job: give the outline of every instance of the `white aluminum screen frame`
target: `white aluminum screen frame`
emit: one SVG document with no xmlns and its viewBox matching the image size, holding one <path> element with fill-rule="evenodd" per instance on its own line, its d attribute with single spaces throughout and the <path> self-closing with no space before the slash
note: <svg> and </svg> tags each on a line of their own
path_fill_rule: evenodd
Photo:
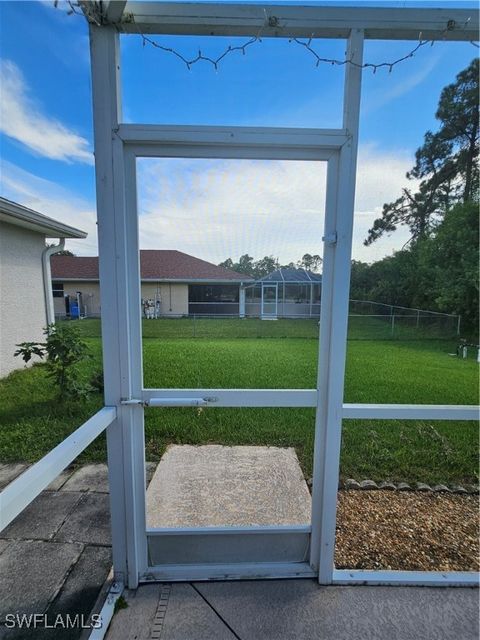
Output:
<svg viewBox="0 0 480 640">
<path fill-rule="evenodd" d="M 342 149 L 350 141 L 343 130 L 333 131 L 234 127 L 143 126 L 140 134 L 138 125 L 122 125 L 115 134 L 123 142 L 126 215 L 130 221 L 130 235 L 125 240 L 129 254 L 130 280 L 140 279 L 138 260 L 135 253 L 138 246 L 138 228 L 136 158 L 186 158 L 278 160 L 327 162 L 327 207 L 331 206 L 330 221 L 336 216 L 333 206 L 337 199 L 339 161 Z M 300 577 L 312 577 L 317 575 L 318 559 L 311 554 L 318 550 L 311 546 L 289 562 L 280 561 L 281 553 L 275 563 L 270 556 L 265 562 L 240 560 L 244 557 L 256 556 L 255 547 L 261 536 L 264 547 L 278 548 L 279 534 L 286 541 L 281 548 L 287 557 L 289 550 L 303 549 L 306 531 L 311 538 L 311 525 L 304 527 L 230 527 L 226 538 L 222 527 L 206 528 L 200 531 L 206 537 L 215 535 L 218 547 L 227 547 L 233 539 L 238 550 L 237 561 L 179 564 L 150 565 L 151 557 L 159 555 L 152 550 L 157 546 L 156 539 L 163 537 L 172 547 L 173 555 L 181 556 L 181 548 L 198 541 L 198 533 L 191 529 L 158 530 L 146 528 L 146 539 L 142 543 L 142 553 L 147 549 L 147 565 L 139 580 L 218 579 Z M 176 389 L 154 390 L 162 393 L 156 399 L 151 396 L 148 401 L 153 406 L 182 406 L 182 401 L 189 406 L 195 401 L 217 407 L 209 390 L 203 390 L 207 401 L 193 392 L 188 397 L 184 395 L 174 396 Z M 231 402 L 243 407 L 254 406 L 256 394 L 254 389 L 227 390 Z M 143 402 L 146 390 L 142 389 L 141 396 L 123 397 L 123 406 L 134 406 L 137 400 Z M 278 390 L 277 405 L 292 406 L 287 393 L 286 400 L 281 397 L 284 390 Z M 137 344 L 137 349 L 141 350 L 141 334 L 129 334 Z M 140 309 L 140 291 L 136 288 L 136 295 Z M 218 554 L 225 555 L 226 551 L 219 548 Z M 320 476 L 314 474 L 314 486 Z"/>
<path fill-rule="evenodd" d="M 343 129 L 328 130 L 216 127 L 172 127 L 122 124 L 119 71 L 119 30 L 131 31 L 130 23 L 90 27 L 91 41 L 102 320 L 106 404 L 117 407 L 117 421 L 107 432 L 114 572 L 116 579 L 135 589 L 140 580 L 180 580 L 295 577 L 315 574 L 321 584 L 396 584 L 454 585 L 475 584 L 479 578 L 476 573 L 380 571 L 376 572 L 340 571 L 334 569 L 336 506 L 342 418 L 350 415 L 412 419 L 434 415 L 439 419 L 474 418 L 475 407 L 458 407 L 395 405 L 343 405 L 343 394 L 348 314 L 348 300 L 364 32 L 367 37 L 397 39 L 398 19 L 389 19 L 384 9 L 355 10 L 355 21 L 346 14 L 353 9 L 335 8 L 336 22 L 324 25 L 315 37 L 337 37 L 342 27 L 348 40 L 347 58 L 357 64 L 346 67 Z M 145 518 L 145 475 L 143 409 L 141 401 L 168 396 L 192 401 L 192 390 L 143 390 L 142 373 L 138 223 L 136 209 L 135 157 L 173 157 L 181 146 L 183 157 L 262 158 L 283 158 L 288 146 L 291 159 L 329 160 L 326 208 L 319 367 L 317 390 L 205 390 L 209 398 L 217 391 L 226 406 L 312 406 L 312 393 L 317 407 L 310 551 L 310 563 L 256 563 L 249 565 L 176 565 L 168 567 L 148 566 Z M 216 33 L 217 25 L 211 15 L 212 6 L 223 13 L 221 34 L 235 36 L 240 28 L 251 33 L 262 9 L 261 5 L 218 5 L 149 3 L 141 6 L 149 13 L 148 21 L 139 24 L 151 32 L 168 33 Z M 416 21 L 401 23 L 405 39 L 422 30 L 441 33 L 445 12 L 404 10 Z M 292 11 L 304 18 L 295 23 L 296 37 L 311 37 L 312 14 L 322 21 L 325 7 L 269 7 L 292 18 Z M 449 40 L 472 40 L 479 20 L 469 21 L 468 11 L 455 10 L 456 27 L 448 32 Z M 200 17 L 174 21 L 188 8 Z M 108 15 L 111 6 L 120 17 L 119 3 L 104 3 Z M 272 28 L 263 37 L 280 35 Z M 135 13 L 134 3 L 126 7 Z"/>
</svg>

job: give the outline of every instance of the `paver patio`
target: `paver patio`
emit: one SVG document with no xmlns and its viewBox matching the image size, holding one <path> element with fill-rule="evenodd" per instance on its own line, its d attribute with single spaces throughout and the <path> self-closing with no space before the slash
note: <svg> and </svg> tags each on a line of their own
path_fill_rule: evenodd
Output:
<svg viewBox="0 0 480 640">
<path fill-rule="evenodd" d="M 107 466 L 100 464 L 66 470 L 21 513 L 0 535 L 0 640 L 15 640 L 29 637 L 73 640 L 80 636 L 81 629 L 38 629 L 34 632 L 23 629 L 8 629 L 5 625 L 7 614 L 47 614 L 49 622 L 59 614 L 84 615 L 86 621 L 94 606 L 111 568 L 110 522 L 108 498 Z M 27 465 L 0 465 L 0 490 L 26 469 Z M 147 463 L 147 479 L 151 479 L 156 463 Z"/>
</svg>

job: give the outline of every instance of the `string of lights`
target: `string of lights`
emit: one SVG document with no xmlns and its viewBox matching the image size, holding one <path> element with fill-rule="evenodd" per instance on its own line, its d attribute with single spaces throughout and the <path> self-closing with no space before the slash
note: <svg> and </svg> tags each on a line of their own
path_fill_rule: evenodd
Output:
<svg viewBox="0 0 480 640">
<path fill-rule="evenodd" d="M 161 44 L 147 36 L 138 29 L 138 33 L 142 39 L 142 46 L 150 45 L 155 48 L 171 54 L 177 57 L 186 65 L 188 70 L 195 64 L 201 61 L 209 63 L 217 70 L 220 62 L 231 53 L 240 52 L 245 55 L 246 49 L 256 43 L 262 43 L 261 33 L 263 29 L 258 34 L 242 44 L 237 46 L 229 46 L 216 59 L 204 54 L 200 49 L 195 57 L 188 58 L 175 49 Z M 373 63 L 368 63 L 359 64 L 347 59 L 342 60 L 333 58 L 322 57 L 311 47 L 312 37 L 307 41 L 303 41 L 297 38 L 290 38 L 287 42 L 296 44 L 304 48 L 316 58 L 316 68 L 322 63 L 337 66 L 343 66 L 347 64 L 358 67 L 372 69 L 374 74 L 381 68 L 388 68 L 390 73 L 395 66 L 406 60 L 413 57 L 420 48 L 428 44 L 434 45 L 434 41 L 420 40 L 414 48 L 405 55 L 391 62 Z"/>
<path fill-rule="evenodd" d="M 253 37 L 241 45 L 235 46 L 229 45 L 225 51 L 221 55 L 216 58 L 204 55 L 200 49 L 197 55 L 191 59 L 187 59 L 182 53 L 173 48 L 162 45 L 140 32 L 138 33 L 142 38 L 143 47 L 148 44 L 155 48 L 171 54 L 180 59 L 187 67 L 189 71 L 193 65 L 201 61 L 208 62 L 217 70 L 220 62 L 228 55 L 238 51 L 245 55 L 246 49 L 257 42 L 261 42 L 261 38 L 257 36 Z"/>
<path fill-rule="evenodd" d="M 210 63 L 217 72 L 219 65 L 228 55 L 239 52 L 244 56 L 248 48 L 257 43 L 262 43 L 262 35 L 264 28 L 270 24 L 268 16 L 265 9 L 265 25 L 261 27 L 258 33 L 240 45 L 230 45 L 216 58 L 205 54 L 199 49 L 197 55 L 189 58 L 178 50 L 172 47 L 164 45 L 145 34 L 137 27 L 138 34 L 141 38 L 143 47 L 148 45 L 154 48 L 177 58 L 186 65 L 187 69 L 191 70 L 192 66 L 200 62 Z M 303 48 L 315 59 L 315 66 L 318 67 L 322 64 L 337 66 L 344 66 L 348 64 L 360 68 L 371 69 L 374 75 L 379 69 L 386 68 L 390 74 L 395 66 L 414 57 L 419 50 L 427 45 L 434 46 L 435 40 L 423 40 L 421 32 L 416 46 L 403 56 L 390 62 L 373 63 L 367 62 L 360 64 L 346 58 L 340 59 L 321 56 L 312 46 L 313 36 L 306 41 L 296 38 L 289 38 L 288 42 Z M 86 15 L 87 19 L 97 24 L 105 24 L 105 18 L 98 15 L 94 8 L 96 3 L 79 2 L 68 0 L 67 4 L 69 7 L 68 14 L 75 14 Z M 480 48 L 478 43 L 471 40 L 470 44 L 477 48 Z M 452 27 L 449 22 L 445 30 L 445 35 Z M 131 22 L 136 25 L 132 15 L 130 16 Z M 56 8 L 59 3 L 55 0 Z"/>
<path fill-rule="evenodd" d="M 374 75 L 379 68 L 388 68 L 388 71 L 391 73 L 394 67 L 404 61 L 413 57 L 418 50 L 428 44 L 433 45 L 435 41 L 419 40 L 418 44 L 407 54 L 391 62 L 373 63 L 368 62 L 361 64 L 356 63 L 348 59 L 341 60 L 322 57 L 311 47 L 312 38 L 305 42 L 296 38 L 293 38 L 288 41 L 303 47 L 316 58 L 316 68 L 322 63 L 340 66 L 348 64 L 359 68 L 372 69 Z"/>
</svg>

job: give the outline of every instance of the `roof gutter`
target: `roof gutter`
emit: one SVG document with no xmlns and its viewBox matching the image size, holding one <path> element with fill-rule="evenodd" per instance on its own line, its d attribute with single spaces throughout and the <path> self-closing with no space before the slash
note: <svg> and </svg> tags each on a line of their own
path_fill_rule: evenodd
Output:
<svg viewBox="0 0 480 640">
<path fill-rule="evenodd" d="M 42 267 L 44 291 L 47 326 L 55 323 L 55 319 L 52 285 L 50 259 L 51 256 L 64 250 L 65 244 L 65 238 L 59 238 L 59 244 L 48 247 L 46 247 L 42 253 Z"/>
</svg>

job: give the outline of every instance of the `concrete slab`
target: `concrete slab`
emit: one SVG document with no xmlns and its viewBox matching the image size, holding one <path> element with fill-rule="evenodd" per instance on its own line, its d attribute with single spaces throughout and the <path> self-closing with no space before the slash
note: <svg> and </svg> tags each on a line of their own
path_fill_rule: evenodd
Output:
<svg viewBox="0 0 480 640">
<path fill-rule="evenodd" d="M 7 548 L 10 542 L 9 540 L 0 539 L 0 554 Z"/>
<path fill-rule="evenodd" d="M 203 446 L 175 445 L 168 448 L 156 470 L 147 492 L 147 525 L 153 527 L 231 526 L 289 524 L 310 524 L 311 498 L 295 453 L 294 448 L 207 445 Z"/>
<path fill-rule="evenodd" d="M 75 470 L 72 468 L 65 470 L 51 482 L 45 490 L 52 491 L 58 491 L 65 483 L 71 476 Z"/>
<path fill-rule="evenodd" d="M 2 533 L 2 537 L 12 539 L 41 539 L 45 540 L 52 539 L 82 497 L 81 493 L 42 492 Z"/>
<path fill-rule="evenodd" d="M 71 613 L 72 617 L 78 614 L 83 615 L 86 621 L 93 607 L 111 568 L 111 549 L 107 547 L 101 547 L 87 546 L 76 563 L 57 597 L 48 608 L 48 617 L 54 619 L 59 614 Z M 73 631 L 78 635 L 78 629 Z"/>
<path fill-rule="evenodd" d="M 108 476 L 108 468 L 106 464 L 88 464 L 77 469 L 62 487 L 60 491 L 91 491 L 105 493 L 109 493 Z"/>
<path fill-rule="evenodd" d="M 155 637 L 164 640 L 234 640 L 235 636 L 206 602 L 190 584 L 157 585 L 143 585 L 135 592 L 124 592 L 128 608 L 116 612 L 106 636 L 106 640 L 150 640 Z"/>
<path fill-rule="evenodd" d="M 86 492 L 81 498 L 70 515 L 55 536 L 54 540 L 59 541 L 70 542 L 75 541 L 87 544 L 106 545 L 111 545 L 110 525 L 109 496 L 106 494 Z"/>
<path fill-rule="evenodd" d="M 235 636 L 211 607 L 190 584 L 173 584 L 162 628 L 161 640 L 183 640 L 187 638 L 198 640 L 234 640 Z"/>
<path fill-rule="evenodd" d="M 1 490 L 28 468 L 28 464 L 23 463 L 0 463 L 0 490 Z"/>
<path fill-rule="evenodd" d="M 0 556 L 0 574 L 2 578 L 0 582 L 0 621 L 4 622 L 6 613 L 40 613 L 44 612 L 61 587 L 72 564 L 76 562 L 83 549 L 81 544 L 70 544 L 39 541 L 13 541 Z"/>
<path fill-rule="evenodd" d="M 152 628 L 158 607 L 162 585 L 160 584 L 152 584 L 150 585 L 142 585 L 136 590 L 125 590 L 123 596 L 127 604 L 127 608 L 118 610 L 113 617 L 105 640 L 151 640 L 152 634 Z"/>
<path fill-rule="evenodd" d="M 218 613 L 235 631 L 242 640 L 334 640 L 384 640 L 388 638 L 400 640 L 478 640 L 478 589 L 460 589 L 396 587 L 321 587 L 313 580 L 293 580 L 289 581 L 276 581 L 216 583 L 200 583 L 195 586 Z"/>
<path fill-rule="evenodd" d="M 165 640 L 239 639 L 246 640 L 443 640 L 478 640 L 478 601 L 479 593 L 477 589 L 390 587 L 320 587 L 314 580 L 285 580 L 277 581 L 224 582 L 141 586 L 136 592 L 127 591 L 124 595 L 129 607 L 115 614 L 106 640 L 149 640 L 156 637 Z M 166 588 L 167 596 L 161 599 Z"/>
<path fill-rule="evenodd" d="M 52 482 L 48 489 L 67 491 L 90 491 L 104 493 L 109 493 L 108 474 L 108 468 L 106 464 L 101 463 L 97 464 L 90 464 L 74 469 L 64 471 L 59 477 Z M 157 462 L 146 462 L 146 482 L 148 486 L 157 466 Z"/>
</svg>

